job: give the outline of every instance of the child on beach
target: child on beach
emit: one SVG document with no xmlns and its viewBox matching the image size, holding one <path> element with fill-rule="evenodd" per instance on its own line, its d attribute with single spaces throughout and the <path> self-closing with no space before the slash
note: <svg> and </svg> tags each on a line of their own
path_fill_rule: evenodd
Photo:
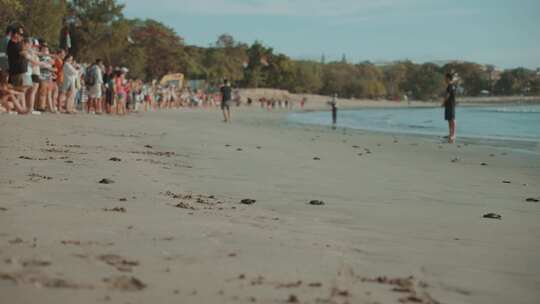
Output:
<svg viewBox="0 0 540 304">
<path fill-rule="evenodd" d="M 456 97 L 455 99 L 456 88 L 454 82 L 454 75 L 451 73 L 446 73 L 445 79 L 447 86 L 444 101 L 442 105 L 445 109 L 444 116 L 446 121 L 448 121 L 449 131 L 448 142 L 452 144 L 455 142 L 455 131 L 456 125 L 455 121 L 455 117 Z"/>
</svg>

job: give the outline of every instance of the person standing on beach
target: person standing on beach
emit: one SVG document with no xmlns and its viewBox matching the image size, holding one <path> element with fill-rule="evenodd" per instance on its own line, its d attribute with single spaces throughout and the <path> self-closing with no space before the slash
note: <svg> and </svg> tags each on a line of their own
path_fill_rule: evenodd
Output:
<svg viewBox="0 0 540 304">
<path fill-rule="evenodd" d="M 99 114 L 102 112 L 101 105 L 102 92 L 103 80 L 103 73 L 101 69 L 102 63 L 102 59 L 97 59 L 93 65 L 87 70 L 87 74 L 85 78 L 85 82 L 88 87 L 89 94 L 89 98 L 87 110 L 89 114 L 92 107 L 94 109 L 94 113 Z"/>
<path fill-rule="evenodd" d="M 24 93 L 26 90 L 32 84 L 25 83 L 24 79 L 27 72 L 28 67 L 28 63 L 24 54 L 23 37 L 24 30 L 20 27 L 13 27 L 11 30 L 10 40 L 7 45 L 6 50 L 7 55 L 8 59 L 9 71 L 9 81 L 11 85 L 18 89 L 24 88 Z"/>
<path fill-rule="evenodd" d="M 221 92 L 222 98 L 221 103 L 221 107 L 223 114 L 224 118 L 224 122 L 231 122 L 230 107 L 230 103 L 232 95 L 232 89 L 228 80 L 224 80 L 224 84 L 221 88 Z"/>
<path fill-rule="evenodd" d="M 442 105 L 445 109 L 444 114 L 445 120 L 448 121 L 449 131 L 448 139 L 448 143 L 455 143 L 455 132 L 456 126 L 455 117 L 456 97 L 455 99 L 456 87 L 454 81 L 454 75 L 451 73 L 446 73 L 445 79 L 447 86 L 444 101 Z"/>
<path fill-rule="evenodd" d="M 337 119 L 337 94 L 335 94 L 330 102 L 330 103 L 332 114 L 332 128 L 335 129 L 336 129 Z"/>
</svg>

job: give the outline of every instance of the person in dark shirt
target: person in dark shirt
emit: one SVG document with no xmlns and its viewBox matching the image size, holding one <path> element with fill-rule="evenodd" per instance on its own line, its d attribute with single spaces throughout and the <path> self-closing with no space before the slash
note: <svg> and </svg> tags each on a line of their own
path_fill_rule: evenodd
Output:
<svg viewBox="0 0 540 304">
<path fill-rule="evenodd" d="M 8 58 L 9 71 L 10 83 L 15 87 L 23 87 L 23 76 L 27 71 L 28 64 L 26 59 L 23 53 L 23 32 L 22 28 L 18 27 L 13 27 L 11 34 L 11 39 L 8 44 L 6 51 Z"/>
<path fill-rule="evenodd" d="M 228 80 L 224 80 L 224 84 L 221 88 L 222 99 L 221 102 L 221 107 L 223 114 L 224 118 L 224 122 L 231 122 L 230 107 L 230 103 L 232 95 L 232 89 Z"/>
<path fill-rule="evenodd" d="M 455 76 L 451 73 L 447 73 L 445 77 L 446 82 L 447 86 L 444 101 L 442 105 L 445 109 L 444 114 L 445 120 L 448 121 L 449 130 L 448 143 L 455 143 L 455 133 L 456 125 L 455 118 L 456 96 L 455 98 L 456 91 L 456 87 L 453 80 Z"/>
<path fill-rule="evenodd" d="M 335 129 L 336 129 L 337 121 L 337 94 L 335 94 L 330 102 L 330 103 L 332 114 L 332 128 Z"/>
</svg>

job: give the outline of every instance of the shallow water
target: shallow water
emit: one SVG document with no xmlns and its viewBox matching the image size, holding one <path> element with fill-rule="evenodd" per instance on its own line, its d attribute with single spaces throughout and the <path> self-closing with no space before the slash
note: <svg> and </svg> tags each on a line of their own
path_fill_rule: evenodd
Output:
<svg viewBox="0 0 540 304">
<path fill-rule="evenodd" d="M 517 105 L 510 106 L 457 107 L 456 111 L 457 135 L 461 137 L 484 140 L 493 140 L 527 142 L 537 146 L 540 142 L 540 105 Z M 440 108 L 372 108 L 374 109 L 346 110 L 339 111 L 338 118 L 338 127 L 377 131 L 392 133 L 398 133 L 441 136 L 447 135 L 448 129 L 447 123 L 444 119 L 444 110 Z M 287 118 L 292 122 L 322 125 L 331 125 L 331 113 L 327 112 L 293 113 Z"/>
</svg>

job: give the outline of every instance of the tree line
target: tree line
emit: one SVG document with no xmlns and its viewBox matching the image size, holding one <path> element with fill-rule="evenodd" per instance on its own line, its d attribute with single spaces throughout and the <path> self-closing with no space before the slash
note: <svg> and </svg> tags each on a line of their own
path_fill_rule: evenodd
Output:
<svg viewBox="0 0 540 304">
<path fill-rule="evenodd" d="M 404 95 L 414 99 L 427 100 L 438 98 L 444 90 L 444 74 L 452 71 L 458 73 L 460 94 L 469 96 L 492 95 L 540 95 L 540 76 L 538 72 L 524 68 L 497 71 L 494 66 L 465 62 L 452 62 L 441 66 L 431 63 L 418 64 L 410 61 L 403 61 L 382 65 L 377 65 L 367 61 L 358 63 L 347 62 L 345 56 L 339 61 L 325 62 L 324 57 L 319 61 L 311 60 L 295 60 L 258 41 L 251 44 L 236 41 L 230 34 L 223 34 L 209 47 L 190 46 L 173 29 L 162 23 L 151 19 L 128 19 L 123 15 L 124 5 L 112 0 L 0 0 L 0 26 L 6 28 L 8 24 L 15 22 L 22 24 L 31 35 L 45 39 L 52 47 L 66 47 L 68 43 L 71 51 L 81 62 L 90 62 L 98 58 L 113 66 L 127 66 L 131 76 L 148 81 L 160 78 L 167 73 L 182 72 L 189 79 L 202 79 L 216 85 L 226 77 L 239 87 L 284 89 L 296 93 L 309 93 L 330 95 L 336 93 L 341 97 L 402 99 Z"/>
</svg>

